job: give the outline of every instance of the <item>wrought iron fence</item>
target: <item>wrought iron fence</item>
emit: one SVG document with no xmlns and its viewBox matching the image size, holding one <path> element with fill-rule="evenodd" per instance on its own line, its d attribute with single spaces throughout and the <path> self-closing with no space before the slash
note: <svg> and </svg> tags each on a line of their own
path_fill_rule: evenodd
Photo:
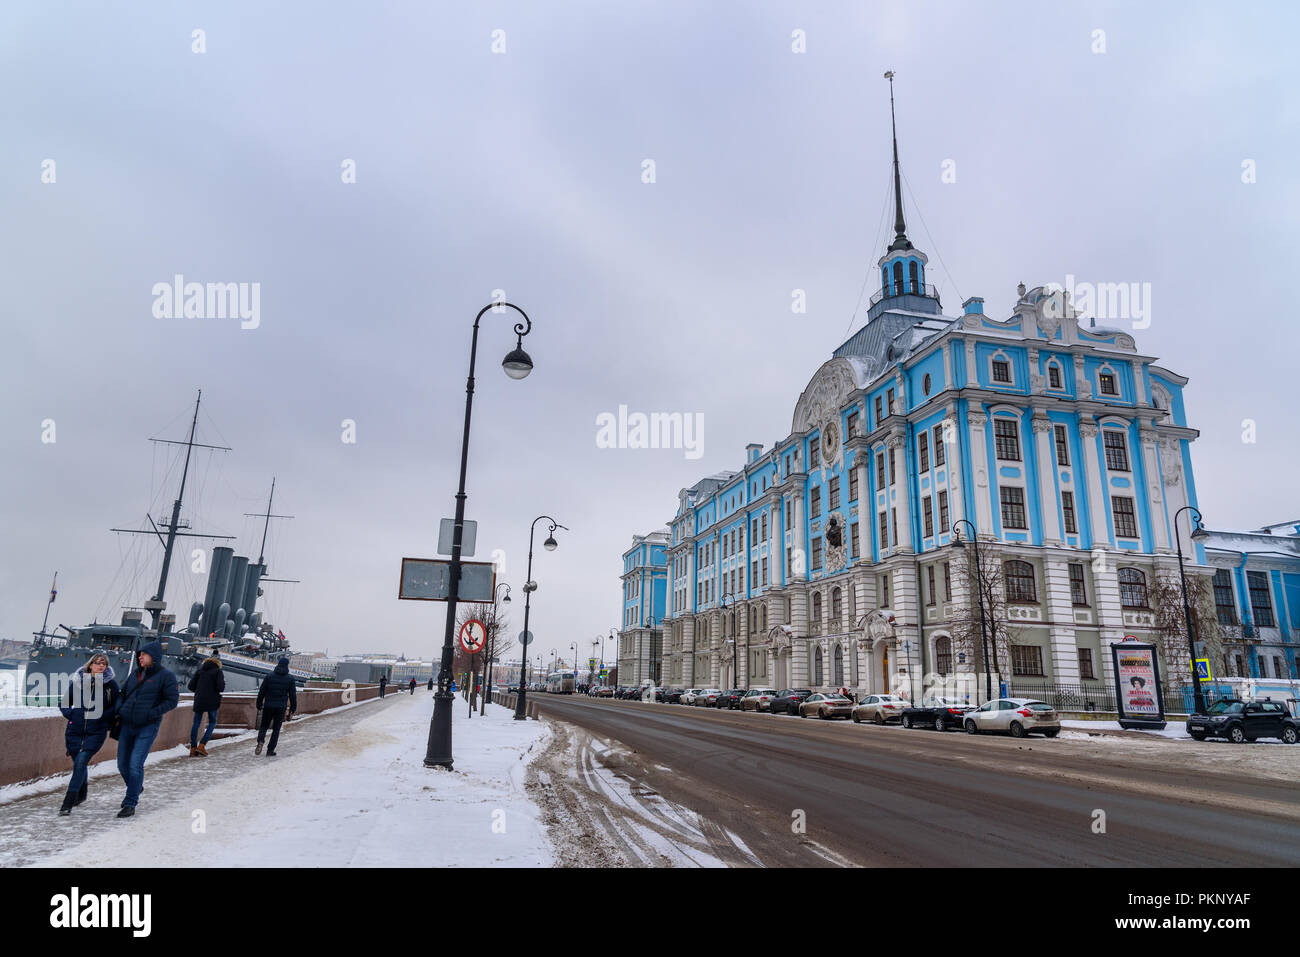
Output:
<svg viewBox="0 0 1300 957">
<path fill-rule="evenodd" d="M 1088 712 L 1113 712 L 1117 710 L 1115 693 L 1099 681 L 1096 685 L 1074 684 L 1059 684 L 1026 682 L 1013 679 L 1009 687 L 1009 696 L 1031 698 L 1047 702 L 1059 711 Z"/>
</svg>

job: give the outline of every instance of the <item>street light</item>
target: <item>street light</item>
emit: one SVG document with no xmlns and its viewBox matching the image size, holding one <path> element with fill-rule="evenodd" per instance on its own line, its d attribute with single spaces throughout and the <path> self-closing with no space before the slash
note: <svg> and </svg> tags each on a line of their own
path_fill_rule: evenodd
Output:
<svg viewBox="0 0 1300 957">
<path fill-rule="evenodd" d="M 1203 714 L 1207 711 L 1196 664 L 1196 653 L 1191 612 L 1188 596 L 1178 519 L 1183 511 L 1190 511 L 1195 517 L 1195 528 L 1191 535 L 1192 541 L 1201 540 L 1208 536 L 1202 525 L 1202 515 L 1196 507 L 1187 504 L 1176 511 L 1174 521 L 1177 554 L 1179 565 L 1183 602 L 1191 662 L 1191 676 L 1195 714 Z"/>
<path fill-rule="evenodd" d="M 574 673 L 575 693 L 576 689 L 578 668 L 578 646 L 576 641 L 569 644 L 574 653 L 574 658 L 573 667 Z"/>
<path fill-rule="evenodd" d="M 981 639 L 983 653 L 986 682 L 986 701 L 992 700 L 991 687 L 991 677 L 982 592 L 982 569 L 979 556 L 977 530 L 973 523 L 963 518 L 954 523 L 952 531 L 954 537 L 953 546 L 959 549 L 964 549 L 965 545 L 961 538 L 958 526 L 965 524 L 970 526 L 973 546 L 976 571 L 975 582 L 979 612 Z"/>
<path fill-rule="evenodd" d="M 729 591 L 725 591 L 720 600 L 720 606 L 723 612 L 722 622 L 723 626 L 724 637 L 726 637 L 727 627 L 727 610 L 729 602 L 734 609 L 735 601 L 735 597 L 731 595 Z M 737 646 L 734 633 L 730 638 L 732 646 L 733 658 L 733 668 L 732 680 L 733 687 L 738 680 Z"/>
<path fill-rule="evenodd" d="M 597 656 L 597 650 L 601 644 L 601 638 L 598 636 L 592 640 L 593 650 L 593 661 Z M 604 667 L 603 658 L 602 654 L 600 666 L 600 670 L 603 671 Z M 595 685 L 595 681 L 593 680 L 588 684 Z M 594 680 L 596 676 L 591 676 Z"/>
<path fill-rule="evenodd" d="M 496 607 L 498 602 L 497 595 L 501 589 L 505 588 L 505 596 L 500 601 L 508 605 L 511 601 L 509 584 L 502 582 L 494 588 L 493 633 L 489 647 L 484 649 L 488 652 L 486 665 L 487 693 L 484 699 L 491 694 L 492 684 L 493 663 L 496 656 L 500 624 Z M 479 712 L 483 714 L 483 709 Z"/>
<path fill-rule="evenodd" d="M 523 379 L 533 368 L 532 360 L 522 348 L 522 336 L 531 332 L 531 321 L 520 307 L 506 302 L 494 302 L 480 310 L 473 323 L 470 361 L 466 387 L 466 399 L 451 558 L 449 565 L 446 619 L 438 685 L 424 763 L 425 767 L 439 767 L 451 770 L 453 766 L 452 739 L 452 710 L 454 698 L 451 690 L 453 658 L 453 644 L 461 569 L 462 540 L 466 494 L 465 489 L 478 332 L 481 319 L 490 310 L 513 309 L 523 317 L 523 322 L 516 322 L 513 327 L 517 337 L 517 345 L 503 360 L 503 370 L 513 379 Z"/>
<path fill-rule="evenodd" d="M 548 537 L 542 545 L 547 551 L 554 551 L 557 545 L 552 533 L 558 528 L 568 530 L 565 526 L 559 525 L 551 516 L 541 515 L 534 519 L 530 527 L 530 539 L 526 583 L 524 587 L 525 596 L 524 638 L 528 638 L 531 593 L 537 589 L 536 583 L 532 580 L 531 571 L 536 523 L 544 519 L 549 523 Z M 526 686 L 521 683 L 520 692 L 517 699 L 514 720 L 526 720 Z"/>
</svg>

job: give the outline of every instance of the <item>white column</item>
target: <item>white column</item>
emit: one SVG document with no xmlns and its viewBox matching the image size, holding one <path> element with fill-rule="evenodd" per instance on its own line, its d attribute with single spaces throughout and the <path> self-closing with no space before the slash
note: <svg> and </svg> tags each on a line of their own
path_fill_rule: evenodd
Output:
<svg viewBox="0 0 1300 957">
<path fill-rule="evenodd" d="M 1102 474 L 1097 449 L 1098 426 L 1091 422 L 1080 422 L 1079 431 L 1084 453 L 1086 480 L 1089 502 L 1090 523 L 1093 548 L 1109 549 L 1110 544 L 1106 526 L 1106 516 L 1109 505 L 1102 482 Z M 1081 487 L 1081 483 L 1076 481 L 1076 487 Z"/>
<path fill-rule="evenodd" d="M 1159 471 L 1159 460 L 1156 435 L 1154 431 L 1140 429 L 1139 433 L 1144 472 L 1145 472 L 1149 505 L 1149 516 L 1154 538 L 1153 549 L 1157 551 L 1170 551 L 1170 536 L 1165 513 L 1163 487 Z"/>
<path fill-rule="evenodd" d="M 873 559 L 870 544 L 872 523 L 876 520 L 874 497 L 868 494 L 868 470 L 871 459 L 871 452 L 860 450 L 855 456 L 855 469 L 857 474 L 858 490 L 858 539 L 855 545 L 858 563 L 869 562 Z"/>
<path fill-rule="evenodd" d="M 1077 645 L 1073 623 L 1073 605 L 1070 592 L 1067 563 L 1065 559 L 1045 558 L 1044 563 L 1044 593 L 1043 606 L 1045 615 L 1052 624 L 1049 629 L 1049 635 L 1052 658 L 1052 673 L 1056 682 L 1075 683 L 1079 681 Z"/>
<path fill-rule="evenodd" d="M 912 525 L 911 498 L 910 493 L 911 477 L 907 467 L 907 443 L 904 435 L 896 434 L 887 438 L 887 446 L 893 453 L 895 460 L 895 490 L 896 496 L 893 506 L 897 511 L 897 551 L 901 553 L 913 552 L 911 531 Z"/>
<path fill-rule="evenodd" d="M 688 687 L 694 686 L 694 665 L 696 620 L 694 615 L 690 615 L 682 621 L 683 637 L 681 656 L 682 664 L 682 676 L 683 684 Z"/>
<path fill-rule="evenodd" d="M 793 563 L 796 570 L 792 578 L 799 581 L 806 581 L 808 577 L 808 567 L 810 560 L 807 549 L 805 519 L 804 521 L 805 503 L 804 483 L 800 483 L 793 497 L 794 548 L 793 557 Z"/>
<path fill-rule="evenodd" d="M 1063 543 L 1055 479 L 1055 456 L 1051 421 L 1044 416 L 1034 416 L 1032 422 L 1038 460 L 1038 471 L 1039 493 L 1044 544 L 1058 545 Z"/>
<path fill-rule="evenodd" d="M 967 415 L 971 448 L 973 492 L 975 503 L 975 516 L 974 523 L 978 529 L 990 535 L 993 529 L 990 500 L 990 490 L 994 479 L 989 475 L 985 431 L 988 416 L 982 412 L 971 412 Z"/>
</svg>

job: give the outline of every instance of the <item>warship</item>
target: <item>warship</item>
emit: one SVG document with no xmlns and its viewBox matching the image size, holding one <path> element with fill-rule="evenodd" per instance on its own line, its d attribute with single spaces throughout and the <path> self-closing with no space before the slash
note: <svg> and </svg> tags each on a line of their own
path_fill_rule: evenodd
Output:
<svg viewBox="0 0 1300 957">
<path fill-rule="evenodd" d="M 156 535 L 164 548 L 158 588 L 142 609 L 126 609 L 118 625 L 96 622 L 74 629 L 60 623 L 54 632 L 37 631 L 27 656 L 23 695 L 25 705 L 47 706 L 56 703 L 74 673 L 96 653 L 104 653 L 121 681 L 130 673 L 138 650 L 153 640 L 161 642 L 163 653 L 162 665 L 175 673 L 183 689 L 205 659 L 216 654 L 222 662 L 227 692 L 255 691 L 281 658 L 292 654 L 288 639 L 256 609 L 263 583 L 296 581 L 268 577 L 265 548 L 270 519 L 293 517 L 272 514 L 275 486 L 273 478 L 266 511 L 252 516 L 265 519 L 259 557 L 255 563 L 226 546 L 212 547 L 204 601 L 192 603 L 184 625 L 177 630 L 175 614 L 166 614 L 165 592 L 176 538 L 229 539 L 233 536 L 192 533 L 179 517 L 194 448 L 230 449 L 194 442 L 201 395 L 199 391 L 188 439 L 184 442 L 156 439 L 151 441 L 186 446 L 180 488 L 172 508 L 170 521 L 148 519 L 151 529 L 115 529 L 111 531 Z M 299 687 L 318 677 L 310 672 L 291 668 L 290 673 Z"/>
</svg>

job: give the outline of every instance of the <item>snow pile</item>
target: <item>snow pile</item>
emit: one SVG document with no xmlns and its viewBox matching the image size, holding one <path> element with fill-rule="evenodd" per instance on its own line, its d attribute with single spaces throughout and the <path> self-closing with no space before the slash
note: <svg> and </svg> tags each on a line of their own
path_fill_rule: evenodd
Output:
<svg viewBox="0 0 1300 957">
<path fill-rule="evenodd" d="M 550 866 L 554 859 L 536 808 L 523 791 L 525 765 L 548 735 L 541 722 L 513 722 L 511 710 L 488 704 L 486 714 L 468 719 L 458 699 L 454 714 L 454 772 L 423 767 L 433 695 L 398 696 L 398 700 L 358 720 L 347 733 L 299 753 L 287 753 L 282 739 L 279 754 L 251 771 L 194 792 L 165 806 L 149 806 L 148 782 L 138 815 L 115 830 L 40 862 L 49 866 L 157 866 L 160 847 L 168 866 L 407 866 Z"/>
</svg>

